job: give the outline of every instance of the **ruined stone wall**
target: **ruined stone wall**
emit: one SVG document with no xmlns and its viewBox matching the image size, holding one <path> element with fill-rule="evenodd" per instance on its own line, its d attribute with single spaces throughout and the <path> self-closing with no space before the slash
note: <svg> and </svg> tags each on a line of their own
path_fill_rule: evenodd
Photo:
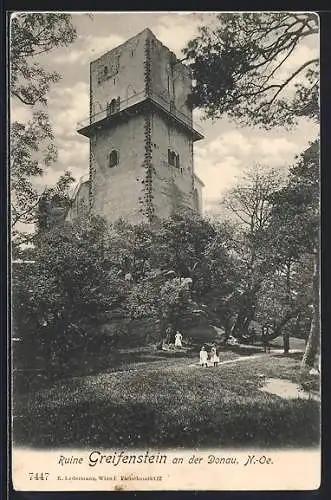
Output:
<svg viewBox="0 0 331 500">
<path fill-rule="evenodd" d="M 188 135 L 181 129 L 168 122 L 158 114 L 154 113 L 152 121 L 152 130 L 151 134 L 152 150 L 152 164 L 154 169 L 153 186 L 154 203 L 156 214 L 160 217 L 167 217 L 173 212 L 180 212 L 188 208 L 193 208 L 193 170 L 191 150 L 192 141 Z M 175 151 L 179 156 L 179 168 L 168 164 L 168 149 Z"/>
<path fill-rule="evenodd" d="M 187 97 L 192 91 L 192 82 L 190 69 L 182 63 L 179 63 L 174 53 L 172 52 L 152 35 L 150 43 L 151 79 L 151 92 L 156 94 L 167 102 L 173 101 L 175 107 L 179 112 L 184 114 L 188 120 L 192 121 L 192 111 L 187 104 Z"/>
<path fill-rule="evenodd" d="M 91 75 L 90 83 L 91 87 L 91 107 L 92 115 L 100 111 L 106 109 L 108 103 L 114 98 L 124 100 L 140 92 L 144 91 L 145 88 L 143 63 L 145 55 L 145 43 L 148 33 L 145 31 L 134 37 L 118 47 L 110 51 L 91 63 L 90 69 Z"/>
<path fill-rule="evenodd" d="M 158 217 L 168 217 L 171 213 L 193 208 L 193 144 L 191 136 L 184 128 L 176 126 L 164 116 L 154 111 L 151 121 L 152 172 L 153 170 L 152 188 L 153 204 L 155 212 Z M 192 80 L 189 68 L 178 62 L 174 54 L 151 34 L 149 41 L 149 50 L 147 55 L 149 59 L 150 87 L 151 95 L 159 98 L 164 101 L 166 109 L 170 109 L 170 102 L 174 103 L 173 113 L 181 113 L 186 122 L 192 122 L 192 111 L 187 104 L 187 98 L 191 91 Z M 168 148 L 179 155 L 179 168 L 168 164 Z"/>
<path fill-rule="evenodd" d="M 93 150 L 92 159 L 94 175 L 93 184 L 93 198 L 92 209 L 93 213 L 103 216 L 111 223 L 122 216 L 135 223 L 142 219 L 140 200 L 143 196 L 144 183 L 142 183 L 145 174 L 143 165 L 145 149 L 144 124 L 144 115 L 135 115 L 111 128 L 105 128 L 99 131 L 93 143 Z M 117 150 L 119 155 L 119 163 L 113 167 L 109 167 L 109 155 L 113 149 Z"/>
<path fill-rule="evenodd" d="M 81 184 L 73 200 L 70 208 L 67 213 L 66 220 L 72 221 L 78 217 L 83 217 L 88 214 L 89 208 L 89 183 L 88 181 Z"/>
<path fill-rule="evenodd" d="M 128 108 L 126 118 L 119 119 L 115 117 L 95 131 L 90 140 L 90 205 L 92 212 L 104 216 L 110 223 L 122 216 L 134 223 L 144 220 L 152 221 L 154 216 L 164 217 L 187 208 L 194 208 L 193 143 L 190 134 L 184 127 L 176 126 L 150 104 L 144 103 L 136 115 Z M 155 95 L 165 100 L 168 111 L 172 102 L 176 113 L 182 113 L 186 123 L 192 122 L 192 111 L 187 104 L 187 98 L 191 90 L 191 77 L 189 68 L 177 61 L 175 55 L 156 38 L 150 30 L 146 30 L 91 63 L 90 72 L 90 111 L 92 115 L 105 109 L 112 99 L 127 99 L 136 92 L 152 97 Z M 168 148 L 179 154 L 180 164 L 178 168 L 168 165 Z M 109 167 L 109 155 L 114 148 L 119 154 L 119 163 L 114 167 Z M 121 109 L 127 108 L 133 101 L 128 100 Z M 92 121 L 99 121 L 94 117 Z"/>
</svg>

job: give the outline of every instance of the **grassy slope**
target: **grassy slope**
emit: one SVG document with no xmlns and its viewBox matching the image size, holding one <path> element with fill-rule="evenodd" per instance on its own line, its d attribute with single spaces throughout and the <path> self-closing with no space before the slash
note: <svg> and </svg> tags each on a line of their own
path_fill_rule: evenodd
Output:
<svg viewBox="0 0 331 500">
<path fill-rule="evenodd" d="M 36 393 L 27 394 L 19 398 L 14 413 L 14 439 L 19 444 L 31 444 L 35 446 L 78 447 L 161 447 L 180 446 L 185 447 L 224 446 L 285 447 L 314 445 L 318 442 L 319 430 L 319 404 L 313 401 L 288 401 L 259 391 L 259 387 L 263 382 L 263 377 L 277 376 L 300 382 L 304 376 L 299 370 L 300 359 L 263 355 L 258 359 L 246 360 L 236 363 L 205 369 L 192 365 L 192 359 L 158 359 L 153 362 L 135 362 L 122 371 L 72 378 Z M 225 352 L 223 358 L 228 359 L 231 355 Z"/>
</svg>

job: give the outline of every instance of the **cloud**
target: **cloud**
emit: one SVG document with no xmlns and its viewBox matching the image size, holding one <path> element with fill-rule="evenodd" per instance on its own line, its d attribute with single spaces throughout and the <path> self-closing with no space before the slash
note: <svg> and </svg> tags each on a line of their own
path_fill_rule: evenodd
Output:
<svg viewBox="0 0 331 500">
<path fill-rule="evenodd" d="M 84 169 L 84 173 L 88 169 L 89 153 L 88 141 L 86 140 L 85 144 L 78 141 L 70 141 L 66 146 L 60 148 L 58 158 L 58 162 L 62 165 L 66 165 L 68 169 Z"/>
<path fill-rule="evenodd" d="M 107 36 L 96 36 L 88 35 L 79 37 L 77 41 L 68 49 L 58 50 L 52 61 L 57 64 L 75 64 L 84 65 L 91 61 L 96 59 L 105 53 L 111 50 L 124 42 L 126 40 L 121 36 L 113 34 Z"/>
<path fill-rule="evenodd" d="M 314 48 L 308 46 L 304 44 L 299 44 L 296 48 L 291 55 L 284 64 L 284 68 L 289 71 L 293 71 L 299 68 L 303 64 L 308 61 L 319 57 L 319 52 L 318 45 Z"/>
<path fill-rule="evenodd" d="M 77 137 L 77 122 L 87 117 L 89 112 L 89 87 L 87 83 L 79 81 L 71 87 L 64 87 L 58 86 L 51 91 L 49 101 L 49 111 L 51 116 L 55 135 L 59 137 L 70 138 Z"/>
<path fill-rule="evenodd" d="M 49 184 L 56 181 L 60 173 L 68 169 L 71 170 L 74 177 L 79 177 L 87 172 L 89 159 L 89 144 L 87 139 L 77 133 L 77 122 L 88 116 L 89 90 L 88 85 L 84 82 L 78 82 L 71 87 L 55 86 L 50 93 L 49 102 L 49 112 L 54 134 L 54 140 L 58 150 L 58 159 L 47 176 L 43 178 L 42 182 Z"/>
<path fill-rule="evenodd" d="M 63 168 L 59 170 L 57 169 L 51 168 L 45 171 L 43 175 L 34 179 L 34 185 L 40 194 L 46 187 L 50 187 L 55 185 L 59 178 L 67 169 Z M 79 182 L 80 178 L 85 176 L 87 173 L 87 169 L 84 163 L 77 167 L 69 169 L 75 179 L 75 185 Z M 71 187 L 71 191 L 72 193 L 75 187 Z"/>
<path fill-rule="evenodd" d="M 298 44 L 286 61 L 280 65 L 279 69 L 277 70 L 271 83 L 275 84 L 283 83 L 305 63 L 314 59 L 318 59 L 319 57 L 318 37 L 316 35 L 315 46 L 309 46 L 303 43 L 302 44 Z M 309 65 L 301 71 L 291 80 L 283 90 L 281 96 L 292 97 L 295 90 L 295 84 L 306 84 L 307 82 L 305 76 L 306 72 L 309 68 L 313 68 L 313 65 Z M 281 53 L 273 62 L 273 68 L 277 67 L 281 62 L 285 55 L 285 53 Z"/>
<path fill-rule="evenodd" d="M 229 130 L 208 143 L 197 145 L 195 149 L 195 171 L 205 184 L 203 192 L 204 206 L 207 211 L 215 207 L 229 188 L 233 187 L 244 170 L 256 164 L 277 168 L 282 171 L 293 163 L 296 155 L 302 151 L 302 145 L 290 140 L 287 136 L 276 137 L 269 133 L 262 132 L 247 134 L 238 130 Z"/>
<path fill-rule="evenodd" d="M 57 49 L 48 60 L 57 67 L 64 77 L 51 91 L 49 97 L 49 111 L 59 152 L 58 160 L 39 182 L 53 185 L 64 170 L 70 169 L 77 180 L 88 171 L 88 139 L 77 134 L 77 122 L 87 117 L 89 110 L 88 62 L 96 58 L 122 43 L 131 36 L 130 28 L 123 23 L 114 34 L 101 36 L 100 27 L 89 25 L 76 42 L 66 49 Z M 245 168 L 257 163 L 276 167 L 287 166 L 293 163 L 295 155 L 303 150 L 308 139 L 312 137 L 312 132 L 302 127 L 293 134 L 281 131 L 264 132 L 247 129 L 234 129 L 232 124 L 220 119 L 214 125 L 208 120 L 202 123 L 207 138 L 195 145 L 195 164 L 196 172 L 206 185 L 203 191 L 205 211 L 219 212 L 218 203 L 226 190 L 232 187 Z M 156 22 L 150 23 L 150 27 L 157 37 L 180 57 L 182 48 L 186 45 L 188 40 L 195 36 L 199 25 L 214 17 L 213 13 L 192 14 L 182 13 L 159 13 Z M 317 49 L 312 45 L 301 44 L 287 61 L 286 75 L 305 61 L 315 56 Z M 195 119 L 199 124 L 203 115 L 202 110 L 194 110 Z M 15 108 L 16 116 L 25 117 L 25 110 Z"/>
<path fill-rule="evenodd" d="M 198 34 L 197 28 L 206 21 L 203 21 L 207 14 L 201 15 L 192 13 L 192 14 L 177 13 L 175 14 L 167 14 L 160 16 L 158 24 L 152 27 L 151 28 L 154 33 L 162 42 L 165 45 L 171 50 L 179 57 L 183 56 L 182 55 L 181 51 L 189 40 Z"/>
</svg>

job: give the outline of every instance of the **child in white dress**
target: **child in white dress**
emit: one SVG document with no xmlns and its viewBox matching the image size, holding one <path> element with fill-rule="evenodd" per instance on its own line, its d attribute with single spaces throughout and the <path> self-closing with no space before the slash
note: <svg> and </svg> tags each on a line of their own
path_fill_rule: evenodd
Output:
<svg viewBox="0 0 331 500">
<path fill-rule="evenodd" d="M 208 358 L 208 354 L 204 346 L 202 346 L 200 352 L 200 365 L 204 367 L 204 366 L 207 367 Z"/>
<path fill-rule="evenodd" d="M 181 333 L 177 331 L 175 337 L 175 347 L 182 347 L 182 337 Z"/>
<path fill-rule="evenodd" d="M 219 356 L 217 354 L 216 347 L 212 347 L 211 352 L 211 356 L 210 354 L 211 362 L 215 365 L 213 366 L 217 366 L 219 362 Z"/>
</svg>

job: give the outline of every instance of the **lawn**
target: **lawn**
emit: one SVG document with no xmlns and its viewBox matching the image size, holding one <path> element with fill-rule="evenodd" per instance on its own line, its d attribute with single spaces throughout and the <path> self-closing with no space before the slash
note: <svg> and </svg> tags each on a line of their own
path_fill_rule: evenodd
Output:
<svg viewBox="0 0 331 500">
<path fill-rule="evenodd" d="M 290 339 L 290 349 L 293 350 L 300 350 L 304 351 L 305 349 L 305 343 L 304 339 L 302 339 L 291 336 Z M 282 349 L 284 343 L 282 335 L 277 337 L 270 342 L 270 346 L 275 348 L 279 348 Z"/>
<path fill-rule="evenodd" d="M 113 366 L 101 373 L 68 378 L 41 390 L 20 395 L 16 400 L 14 411 L 14 442 L 18 445 L 32 445 L 36 447 L 104 447 L 159 447 L 276 447 L 315 446 L 319 441 L 319 403 L 309 400 L 285 400 L 277 396 L 267 394 L 259 390 L 266 377 L 278 377 L 300 382 L 309 378 L 308 374 L 301 371 L 299 357 L 284 357 L 277 355 L 265 355 L 205 369 L 198 366 L 196 358 L 159 356 L 150 354 L 150 360 L 142 353 L 140 362 L 138 357 L 131 362 L 122 360 L 116 370 Z M 238 359 L 238 354 L 223 352 L 221 360 Z"/>
</svg>

